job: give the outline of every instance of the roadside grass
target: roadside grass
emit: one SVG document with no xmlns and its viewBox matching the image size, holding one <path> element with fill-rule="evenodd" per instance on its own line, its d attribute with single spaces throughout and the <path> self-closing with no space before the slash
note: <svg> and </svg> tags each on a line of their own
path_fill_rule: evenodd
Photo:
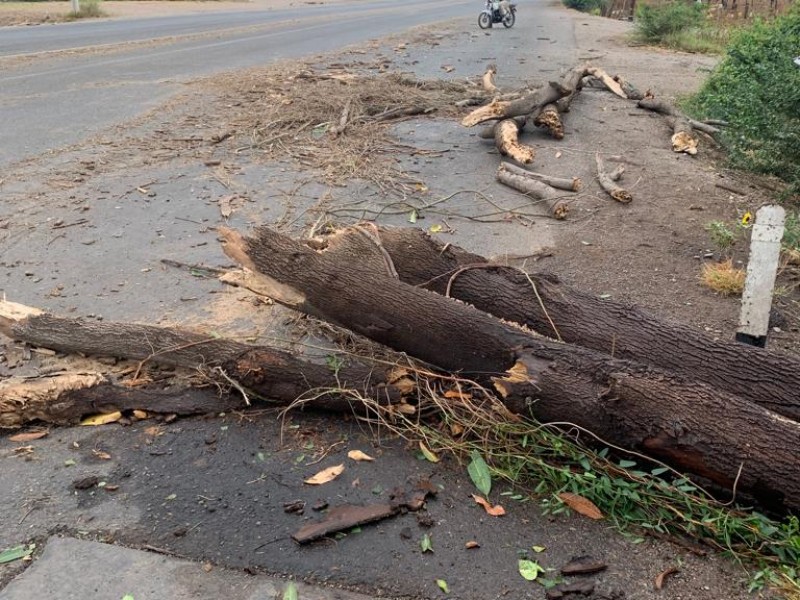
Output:
<svg viewBox="0 0 800 600">
<path fill-rule="evenodd" d="M 663 5 L 640 5 L 635 14 L 635 28 L 631 37 L 634 42 L 656 45 L 676 50 L 695 53 L 721 54 L 728 43 L 734 30 L 708 18 L 706 10 L 702 5 L 695 3 L 688 3 L 677 0 Z"/>
<path fill-rule="evenodd" d="M 100 0 L 79 0 L 79 11 L 72 11 L 65 16 L 65 21 L 70 21 L 87 18 L 97 18 L 107 16 L 107 14 L 101 9 Z"/>
<path fill-rule="evenodd" d="M 562 0 L 564 5 L 569 8 L 596 15 L 600 15 L 608 2 L 608 0 Z"/>
<path fill-rule="evenodd" d="M 721 137 L 732 167 L 754 172 L 777 176 L 789 184 L 783 195 L 785 201 L 800 200 L 800 69 L 792 61 L 800 52 L 800 5 L 796 5 L 788 13 L 771 21 L 757 21 L 751 26 L 736 32 L 727 48 L 725 55 L 698 92 L 683 103 L 685 111 L 697 119 L 719 119 L 728 122 Z"/>
<path fill-rule="evenodd" d="M 791 600 L 800 600 L 800 520 L 797 516 L 771 517 L 739 504 L 736 496 L 724 502 L 667 465 L 643 455 L 614 446 L 571 423 L 542 424 L 519 416 L 512 417 L 492 392 L 468 380 L 419 372 L 420 378 L 420 403 L 414 413 L 387 412 L 373 401 L 351 390 L 351 394 L 368 407 L 379 425 L 412 442 L 425 444 L 424 459 L 437 460 L 436 454 L 449 453 L 465 463 L 478 452 L 488 465 L 493 477 L 509 482 L 517 491 L 508 496 L 511 501 L 537 500 L 544 514 L 559 514 L 571 510 L 559 495 L 565 492 L 578 495 L 594 504 L 603 514 L 603 518 L 635 543 L 642 543 L 646 536 L 673 539 L 683 546 L 701 552 L 706 548 L 721 552 L 740 565 L 752 591 L 769 589 Z"/>
</svg>

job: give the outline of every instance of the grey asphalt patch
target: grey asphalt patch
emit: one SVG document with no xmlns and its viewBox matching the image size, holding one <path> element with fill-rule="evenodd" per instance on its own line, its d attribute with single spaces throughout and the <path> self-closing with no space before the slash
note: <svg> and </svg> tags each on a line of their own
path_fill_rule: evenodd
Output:
<svg viewBox="0 0 800 600">
<path fill-rule="evenodd" d="M 290 582 L 266 576 L 251 576 L 228 570 L 216 569 L 206 572 L 201 564 L 180 560 L 162 555 L 95 542 L 54 537 L 49 540 L 42 556 L 22 575 L 10 583 L 0 594 L 0 600 L 39 600 L 43 598 L 57 598 L 61 600 L 114 600 L 129 596 L 137 600 L 217 600 L 223 597 L 229 600 L 251 600 L 281 597 Z M 368 596 L 296 583 L 299 598 L 306 600 L 370 600 Z"/>
</svg>

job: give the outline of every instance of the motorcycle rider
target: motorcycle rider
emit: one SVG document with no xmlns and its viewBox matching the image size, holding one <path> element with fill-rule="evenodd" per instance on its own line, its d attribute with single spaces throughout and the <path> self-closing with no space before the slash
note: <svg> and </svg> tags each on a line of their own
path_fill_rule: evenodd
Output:
<svg viewBox="0 0 800 600">
<path fill-rule="evenodd" d="M 510 4 L 509 0 L 500 0 L 499 5 L 500 12 L 502 18 L 505 18 L 506 16 L 510 11 Z"/>
</svg>

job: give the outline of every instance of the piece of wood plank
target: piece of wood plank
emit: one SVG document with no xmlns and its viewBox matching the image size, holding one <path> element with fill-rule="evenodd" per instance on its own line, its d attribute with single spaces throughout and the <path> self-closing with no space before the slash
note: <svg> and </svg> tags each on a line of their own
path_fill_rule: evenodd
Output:
<svg viewBox="0 0 800 600">
<path fill-rule="evenodd" d="M 299 544 L 305 544 L 328 535 L 394 516 L 400 512 L 400 507 L 389 504 L 379 504 L 363 506 L 348 504 L 332 507 L 322 521 L 308 524 L 290 536 Z"/>
</svg>

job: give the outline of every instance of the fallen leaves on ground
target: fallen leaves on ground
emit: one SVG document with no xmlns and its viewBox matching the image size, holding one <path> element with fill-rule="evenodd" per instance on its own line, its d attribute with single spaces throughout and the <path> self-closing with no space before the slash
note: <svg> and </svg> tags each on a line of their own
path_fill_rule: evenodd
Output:
<svg viewBox="0 0 800 600">
<path fill-rule="evenodd" d="M 569 507 L 576 512 L 591 519 L 598 520 L 603 519 L 604 515 L 596 505 L 589 500 L 577 494 L 566 492 L 559 493 L 559 498 Z"/>
<path fill-rule="evenodd" d="M 482 506 L 485 510 L 488 515 L 497 517 L 505 515 L 506 513 L 504 509 L 501 505 L 493 505 L 483 497 L 473 494 L 472 496 L 476 503 Z"/>
<path fill-rule="evenodd" d="M 659 573 L 656 577 L 654 581 L 654 585 L 656 590 L 660 590 L 664 587 L 665 579 L 670 575 L 675 574 L 679 572 L 679 568 L 672 566 Z"/>
<path fill-rule="evenodd" d="M 357 462 L 362 461 L 374 461 L 374 458 L 366 454 L 360 450 L 349 450 L 347 457 Z"/>
<path fill-rule="evenodd" d="M 20 559 L 24 559 L 29 557 L 35 548 L 34 543 L 29 545 L 22 545 L 10 548 L 0 552 L 0 564 L 3 564 L 15 561 Z"/>
<path fill-rule="evenodd" d="M 469 541 L 465 543 L 465 548 L 468 549 L 475 549 L 480 548 L 479 542 L 472 540 Z"/>
<path fill-rule="evenodd" d="M 321 485 L 334 480 L 345 470 L 344 463 L 324 469 L 304 481 L 304 483 L 312 485 Z"/>
<path fill-rule="evenodd" d="M 111 413 L 95 415 L 87 418 L 80 422 L 80 425 L 85 426 L 98 426 L 113 423 L 118 421 L 122 418 L 122 414 L 119 410 Z"/>
<path fill-rule="evenodd" d="M 472 481 L 480 492 L 487 496 L 489 495 L 492 486 L 491 475 L 487 464 L 479 452 L 473 450 L 471 454 L 471 461 L 467 469 Z"/>
<path fill-rule="evenodd" d="M 518 569 L 521 576 L 528 581 L 535 581 L 540 574 L 545 572 L 545 570 L 538 562 L 525 559 L 520 559 L 518 562 Z"/>
<path fill-rule="evenodd" d="M 420 542 L 420 545 L 422 553 L 431 552 L 432 554 L 433 550 L 432 541 L 429 534 L 424 534 Z"/>
<path fill-rule="evenodd" d="M 93 449 L 92 452 L 93 455 L 100 460 L 111 460 L 111 455 L 107 452 L 96 449 Z"/>
<path fill-rule="evenodd" d="M 425 442 L 419 441 L 419 448 L 426 460 L 430 462 L 435 463 L 439 462 L 439 457 L 434 454 L 424 443 Z"/>
<path fill-rule="evenodd" d="M 437 586 L 445 593 L 449 593 L 449 587 L 446 581 L 442 579 L 437 579 L 436 582 Z"/>
<path fill-rule="evenodd" d="M 42 430 L 16 434 L 9 437 L 9 441 L 16 442 L 25 442 L 37 440 L 47 436 L 49 432 L 46 430 Z"/>
</svg>

